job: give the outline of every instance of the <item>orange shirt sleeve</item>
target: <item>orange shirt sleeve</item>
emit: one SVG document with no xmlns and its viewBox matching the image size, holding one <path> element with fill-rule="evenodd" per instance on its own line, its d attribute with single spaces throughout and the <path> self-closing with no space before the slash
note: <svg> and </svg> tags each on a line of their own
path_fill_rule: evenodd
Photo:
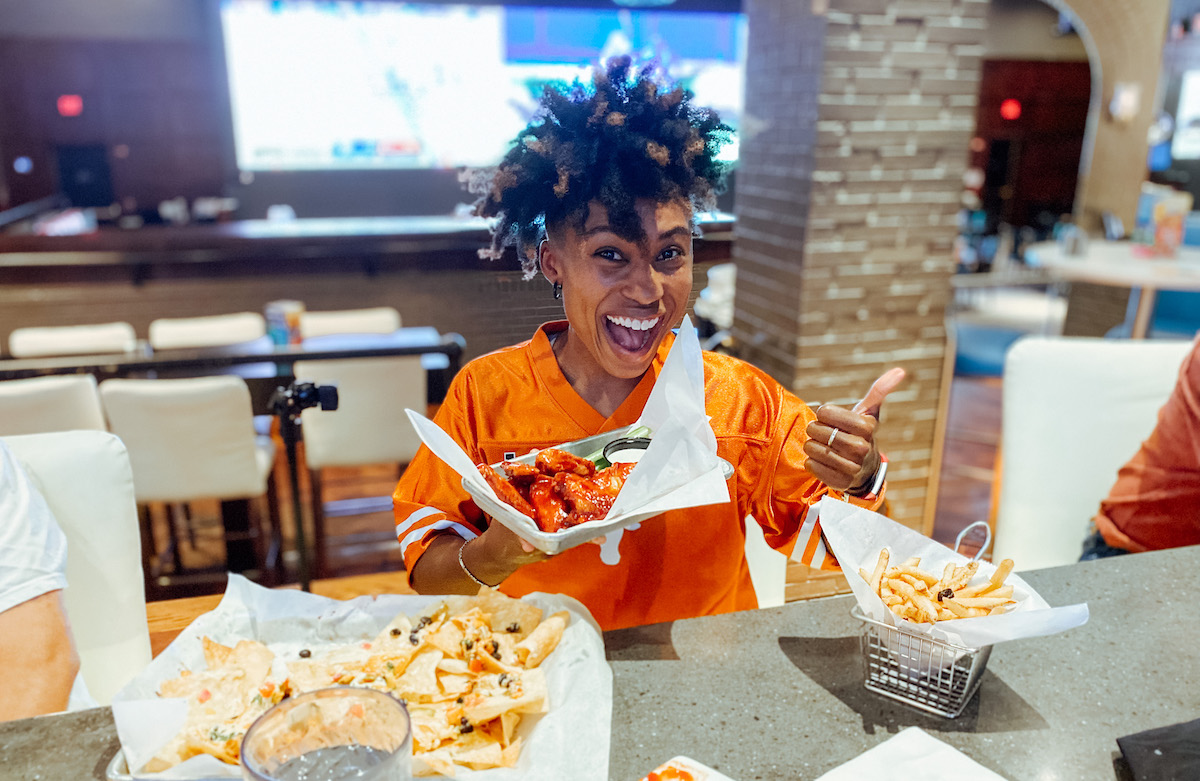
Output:
<svg viewBox="0 0 1200 781">
<path fill-rule="evenodd" d="M 773 474 L 765 474 L 760 489 L 754 496 L 751 513 L 763 529 L 767 543 L 786 553 L 790 551 L 796 559 L 809 566 L 830 570 L 841 569 L 825 544 L 819 522 L 808 510 L 824 496 L 831 496 L 874 511 L 882 505 L 885 489 L 872 499 L 860 499 L 829 488 L 804 468 L 807 457 L 802 449 L 808 438 L 806 428 L 816 417 L 815 412 L 794 395 L 779 386 L 776 413 L 769 429 L 767 462 L 773 465 Z"/>
<path fill-rule="evenodd" d="M 1135 455 L 1119 471 L 1117 479 L 1109 494 L 1102 502 L 1094 523 L 1109 545 L 1136 552 L 1200 544 L 1200 336 L 1183 363 L 1175 388 L 1159 413 L 1157 424 Z"/>
<path fill-rule="evenodd" d="M 454 534 L 468 541 L 486 530 L 486 520 L 461 484 L 461 477 L 423 444 L 404 472 L 393 494 L 393 508 L 397 536 L 408 572 L 412 572 L 416 562 L 438 535 Z M 456 441 L 468 456 L 477 461 L 481 460 L 470 420 L 470 374 L 461 371 L 451 385 L 434 421 Z"/>
</svg>

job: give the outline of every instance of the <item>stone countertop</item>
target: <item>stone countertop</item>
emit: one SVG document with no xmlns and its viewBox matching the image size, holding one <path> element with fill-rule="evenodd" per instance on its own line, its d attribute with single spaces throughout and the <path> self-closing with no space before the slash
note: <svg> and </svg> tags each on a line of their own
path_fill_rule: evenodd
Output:
<svg viewBox="0 0 1200 781">
<path fill-rule="evenodd" d="M 997 645 L 992 652 L 979 692 L 958 719 L 941 719 L 879 697 L 863 688 L 858 623 L 849 615 L 852 599 L 839 597 L 606 633 L 605 639 L 614 675 L 614 703 L 610 779 L 632 781 L 671 756 L 685 754 L 739 781 L 759 779 L 813 779 L 910 726 L 919 726 L 1011 781 L 1115 777 L 1116 737 L 1200 716 L 1200 657 L 1195 596 L 1200 590 L 1200 546 L 1118 558 L 1021 574 L 1052 606 L 1088 601 L 1092 615 L 1088 624 L 1061 634 Z M 118 745 L 109 708 L 0 724 L 0 779 L 101 779 Z"/>
<path fill-rule="evenodd" d="M 1088 624 L 1061 634 L 994 645 L 979 691 L 958 719 L 942 719 L 888 700 L 864 689 L 858 623 L 848 614 L 854 601 L 848 596 L 607 633 L 606 642 L 614 672 L 614 711 L 610 779 L 634 779 L 674 755 L 686 755 L 740 781 L 759 779 L 814 779 L 910 726 L 918 726 L 1011 781 L 1113 778 L 1118 736 L 1200 717 L 1200 628 L 1194 595 L 1200 590 L 1200 546 L 1020 573 L 1053 606 L 1088 602 L 1091 616 Z"/>
</svg>

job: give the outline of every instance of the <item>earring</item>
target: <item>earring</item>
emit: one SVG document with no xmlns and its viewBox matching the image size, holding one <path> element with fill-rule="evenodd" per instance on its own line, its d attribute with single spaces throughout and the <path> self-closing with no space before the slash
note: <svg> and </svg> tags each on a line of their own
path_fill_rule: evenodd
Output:
<svg viewBox="0 0 1200 781">
<path fill-rule="evenodd" d="M 556 281 L 553 285 L 552 293 L 555 300 L 560 300 L 562 297 L 562 284 Z"/>
</svg>

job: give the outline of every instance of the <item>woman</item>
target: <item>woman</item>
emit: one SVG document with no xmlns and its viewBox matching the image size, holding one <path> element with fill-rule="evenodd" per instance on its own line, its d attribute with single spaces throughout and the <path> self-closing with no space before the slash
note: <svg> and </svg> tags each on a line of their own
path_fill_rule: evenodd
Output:
<svg viewBox="0 0 1200 781">
<path fill-rule="evenodd" d="M 489 463 L 631 424 L 639 415 L 665 359 L 691 292 L 693 213 L 712 208 L 725 171 L 715 157 L 730 132 L 711 111 L 694 107 L 683 89 L 661 89 L 648 70 L 633 74 L 628 59 L 617 59 L 595 75 L 593 89 L 545 90 L 540 117 L 524 130 L 497 169 L 476 178 L 477 214 L 497 220 L 489 256 L 497 257 L 506 245 L 517 245 L 529 278 L 540 271 L 562 298 L 567 320 L 543 325 L 531 340 L 469 362 L 455 379 L 435 420 L 478 462 Z M 744 553 L 744 519 L 753 515 L 771 545 L 787 552 L 795 544 L 809 506 L 832 489 L 871 509 L 881 503 L 881 459 L 873 440 L 879 403 L 904 374 L 889 372 L 855 410 L 827 406 L 817 415 L 763 372 L 727 356 L 704 354 L 706 406 L 721 456 L 734 466 L 729 503 L 666 513 L 620 533 L 616 559 L 589 543 L 549 558 L 482 514 L 470 499 L 456 474 L 423 447 L 404 473 L 393 498 L 398 533 L 413 587 L 422 593 L 474 593 L 482 583 L 516 596 L 534 591 L 564 592 L 584 602 L 604 629 L 756 607 Z"/>
</svg>

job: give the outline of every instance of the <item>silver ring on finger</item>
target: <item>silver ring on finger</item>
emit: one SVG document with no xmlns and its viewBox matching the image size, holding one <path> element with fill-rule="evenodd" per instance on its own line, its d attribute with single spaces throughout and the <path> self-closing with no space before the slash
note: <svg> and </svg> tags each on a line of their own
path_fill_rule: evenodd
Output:
<svg viewBox="0 0 1200 781">
<path fill-rule="evenodd" d="M 836 438 L 839 432 L 839 429 L 835 427 L 832 431 L 830 436 L 827 442 L 827 447 L 833 448 L 834 443 Z"/>
</svg>

